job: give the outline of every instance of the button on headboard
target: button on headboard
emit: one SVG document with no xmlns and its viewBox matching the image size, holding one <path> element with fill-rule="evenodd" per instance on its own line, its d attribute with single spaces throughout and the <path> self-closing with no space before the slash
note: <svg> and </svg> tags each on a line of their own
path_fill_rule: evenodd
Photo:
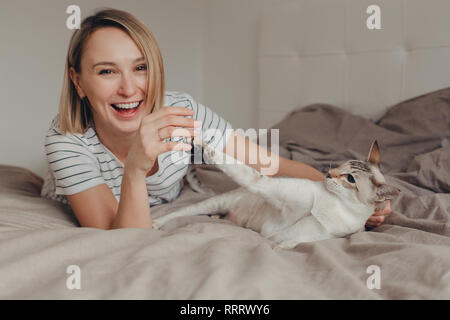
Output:
<svg viewBox="0 0 450 320">
<path fill-rule="evenodd" d="M 318 102 L 328 103 L 342 107 L 354 113 L 374 119 L 380 116 L 389 106 L 411 97 L 450 86 L 450 0 L 280 0 L 262 10 L 258 53 L 259 75 L 259 96 L 258 107 L 260 128 L 269 128 L 296 107 Z M 366 13 L 367 7 L 374 4 L 381 8 L 381 30 L 368 30 L 366 21 L 370 14 Z"/>
</svg>

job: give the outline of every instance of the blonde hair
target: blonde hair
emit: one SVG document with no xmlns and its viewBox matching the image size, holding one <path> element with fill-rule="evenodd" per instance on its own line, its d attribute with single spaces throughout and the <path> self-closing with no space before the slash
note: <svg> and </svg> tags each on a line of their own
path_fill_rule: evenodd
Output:
<svg viewBox="0 0 450 320">
<path fill-rule="evenodd" d="M 91 34 L 95 31 L 103 27 L 116 27 L 126 32 L 134 41 L 142 52 L 147 64 L 147 70 L 146 106 L 150 106 L 149 113 L 153 112 L 162 108 L 164 102 L 165 88 L 165 79 L 162 55 L 159 47 L 151 31 L 138 19 L 129 13 L 115 9 L 104 9 L 84 19 L 81 24 L 80 29 L 76 30 L 71 38 L 66 59 L 63 84 L 60 100 L 58 122 L 59 120 L 59 128 L 63 134 L 70 133 L 83 133 L 88 129 L 89 122 L 92 118 L 89 102 L 87 97 L 81 99 L 78 94 L 69 74 L 70 67 L 73 67 L 77 73 L 81 73 L 81 59 L 85 45 Z"/>
</svg>

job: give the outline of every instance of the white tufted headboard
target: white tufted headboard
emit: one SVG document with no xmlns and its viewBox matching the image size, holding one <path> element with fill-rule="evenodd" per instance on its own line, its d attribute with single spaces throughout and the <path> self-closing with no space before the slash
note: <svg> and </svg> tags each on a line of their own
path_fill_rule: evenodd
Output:
<svg viewBox="0 0 450 320">
<path fill-rule="evenodd" d="M 259 87 L 258 115 L 260 128 L 267 128 L 279 121 L 294 108 L 317 102 L 329 103 L 373 119 L 381 115 L 387 107 L 411 97 L 450 86 L 450 0 L 280 0 L 262 10 L 258 51 Z M 369 30 L 365 24 L 369 15 L 365 10 L 373 3 L 381 8 L 381 30 Z"/>
</svg>

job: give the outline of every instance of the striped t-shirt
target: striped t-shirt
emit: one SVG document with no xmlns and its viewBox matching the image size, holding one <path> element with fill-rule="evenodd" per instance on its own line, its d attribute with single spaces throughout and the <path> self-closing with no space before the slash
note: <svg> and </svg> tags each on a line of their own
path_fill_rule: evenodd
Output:
<svg viewBox="0 0 450 320">
<path fill-rule="evenodd" d="M 118 201 L 120 201 L 121 187 L 124 165 L 113 153 L 100 142 L 97 136 L 94 123 L 92 119 L 89 126 L 84 134 L 73 134 L 61 135 L 58 124 L 58 115 L 53 120 L 45 138 L 45 148 L 48 164 L 48 170 L 40 196 L 70 205 L 65 195 L 71 195 L 105 183 L 110 189 Z M 169 151 L 158 156 L 159 170 L 154 174 L 146 178 L 146 184 L 150 206 L 172 201 L 178 197 L 183 186 L 183 179 L 191 159 L 191 152 Z M 204 142 L 211 142 L 212 147 L 223 149 L 231 135 L 232 125 L 207 107 L 194 101 L 190 95 L 182 92 L 166 91 L 164 106 L 183 106 L 194 110 L 194 116 L 185 116 L 202 122 L 201 136 Z M 190 142 L 190 138 L 176 137 L 164 140 L 179 141 Z"/>
</svg>

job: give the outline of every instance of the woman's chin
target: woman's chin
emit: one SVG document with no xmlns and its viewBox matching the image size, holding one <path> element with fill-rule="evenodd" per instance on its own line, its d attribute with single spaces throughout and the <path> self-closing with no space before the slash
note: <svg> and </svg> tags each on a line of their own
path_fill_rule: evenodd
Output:
<svg viewBox="0 0 450 320">
<path fill-rule="evenodd" d="M 114 131 L 118 132 L 122 135 L 126 135 L 134 133 L 139 129 L 141 123 L 139 119 L 136 119 L 132 121 L 128 120 L 129 121 L 122 121 L 118 119 L 113 119 L 110 122 L 109 126 L 114 128 Z"/>
<path fill-rule="evenodd" d="M 136 123 L 128 123 L 121 125 L 120 126 L 118 129 L 122 134 L 132 134 L 137 132 L 139 128 L 140 124 L 140 121 L 138 124 L 138 122 Z"/>
</svg>

